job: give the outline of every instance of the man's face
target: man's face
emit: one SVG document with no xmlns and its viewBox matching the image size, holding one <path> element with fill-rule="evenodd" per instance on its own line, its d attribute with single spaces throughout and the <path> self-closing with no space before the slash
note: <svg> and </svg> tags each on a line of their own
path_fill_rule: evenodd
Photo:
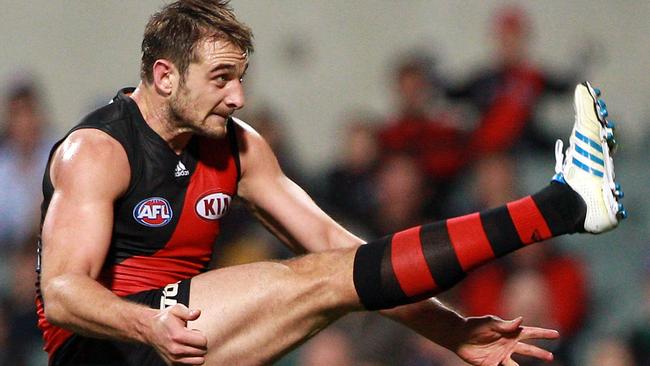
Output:
<svg viewBox="0 0 650 366">
<path fill-rule="evenodd" d="M 524 30 L 515 29 L 515 30 L 503 29 L 496 32 L 496 44 L 499 60 L 500 61 L 505 64 L 517 64 L 523 60 L 526 56 L 527 48 L 527 35 Z"/>
<path fill-rule="evenodd" d="M 420 114 L 426 113 L 431 97 L 431 88 L 424 73 L 415 71 L 408 71 L 398 76 L 398 89 L 402 111 L 403 113 L 419 115 Z"/>
<path fill-rule="evenodd" d="M 242 84 L 242 79 L 248 65 L 247 55 L 237 47 L 226 41 L 219 41 L 207 40 L 200 43 L 197 49 L 198 61 L 190 64 L 186 72 L 184 82 L 179 82 L 178 87 L 173 90 L 170 99 L 170 108 L 171 120 L 175 122 L 177 127 L 185 129 L 198 134 L 218 139 L 226 134 L 226 122 L 229 116 L 236 110 L 244 107 L 244 94 Z"/>
</svg>

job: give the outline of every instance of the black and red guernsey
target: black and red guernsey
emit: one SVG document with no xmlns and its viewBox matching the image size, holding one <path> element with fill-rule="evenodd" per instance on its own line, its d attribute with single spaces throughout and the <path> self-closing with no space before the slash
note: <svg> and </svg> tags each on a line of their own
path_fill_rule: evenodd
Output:
<svg viewBox="0 0 650 366">
<path fill-rule="evenodd" d="M 236 122 L 229 118 L 226 137 L 217 140 L 194 136 L 181 154 L 177 155 L 168 145 L 145 121 L 136 104 L 128 95 L 133 89 L 122 89 L 111 103 L 91 113 L 68 133 L 85 128 L 99 129 L 117 140 L 125 150 L 129 161 L 131 178 L 128 189 L 114 204 L 114 223 L 109 251 L 98 281 L 120 297 L 163 287 L 168 284 L 192 277 L 206 270 L 211 257 L 213 245 L 220 230 L 220 219 L 225 215 L 236 192 L 240 173 L 237 143 L 235 134 Z M 50 357 L 73 333 L 47 323 L 39 282 L 37 286 L 37 302 L 38 324 L 43 333 L 45 348 Z M 44 176 L 43 187 L 42 222 L 46 214 L 53 192 L 48 163 Z M 52 148 L 53 152 L 61 141 Z"/>
</svg>

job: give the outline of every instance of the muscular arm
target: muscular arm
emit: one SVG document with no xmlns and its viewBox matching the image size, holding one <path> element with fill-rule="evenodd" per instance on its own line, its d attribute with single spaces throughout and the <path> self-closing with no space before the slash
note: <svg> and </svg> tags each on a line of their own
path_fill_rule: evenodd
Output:
<svg viewBox="0 0 650 366">
<path fill-rule="evenodd" d="M 103 337 L 118 337 L 136 341 L 143 341 L 137 329 L 141 321 L 151 315 L 144 307 L 131 305 L 123 301 L 95 281 L 99 274 L 110 243 L 113 214 L 113 201 L 128 186 L 129 168 L 124 150 L 103 133 L 97 130 L 81 130 L 72 134 L 60 147 L 52 160 L 50 172 L 54 191 L 43 226 L 42 288 L 47 319 L 54 324 L 63 326 L 82 334 Z M 131 315 L 134 319 L 122 319 Z"/>
<path fill-rule="evenodd" d="M 130 177 L 128 160 L 125 152 L 118 142 L 99 130 L 86 129 L 73 132 L 58 149 L 51 162 L 50 176 L 55 189 L 44 221 L 42 235 L 43 244 L 41 286 L 47 320 L 51 323 L 71 330 L 79 334 L 100 338 L 110 338 L 153 344 L 158 350 L 155 328 L 161 325 L 160 318 L 169 317 L 169 313 L 165 313 L 123 300 L 96 281 L 109 249 L 113 222 L 113 202 L 127 189 Z"/>
</svg>

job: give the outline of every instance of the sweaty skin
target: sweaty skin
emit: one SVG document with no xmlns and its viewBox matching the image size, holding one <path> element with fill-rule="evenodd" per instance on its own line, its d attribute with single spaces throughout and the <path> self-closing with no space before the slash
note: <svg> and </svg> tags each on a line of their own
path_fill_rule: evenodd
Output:
<svg viewBox="0 0 650 366">
<path fill-rule="evenodd" d="M 54 192 L 44 223 L 41 286 L 48 321 L 84 335 L 142 342 L 152 345 L 169 365 L 227 364 L 250 365 L 266 364 L 278 358 L 347 312 L 362 309 L 353 284 L 352 267 L 355 249 L 364 242 L 340 226 L 315 205 L 305 192 L 283 174 L 273 153 L 262 137 L 241 121 L 236 122 L 242 174 L 238 192 L 268 227 L 295 251 L 313 253 L 287 261 L 257 263 L 209 271 L 192 279 L 189 308 L 178 304 L 162 311 L 124 301 L 96 281 L 109 248 L 113 221 L 113 204 L 128 188 L 130 176 L 127 154 L 119 143 L 101 131 L 85 129 L 73 132 L 57 150 L 52 160 L 50 173 Z M 247 67 L 247 57 L 232 44 L 219 40 L 202 42 L 199 61 L 191 63 L 183 79 L 172 62 L 162 59 L 153 63 L 153 83 L 141 83 L 132 95 L 147 122 L 177 153 L 183 150 L 193 133 L 224 139 L 227 117 L 245 104 L 241 79 Z M 434 299 L 382 312 L 454 352 L 474 365 L 516 365 L 509 356 L 518 353 L 548 360 L 552 359 L 550 352 L 520 342 L 532 338 L 557 338 L 556 331 L 521 326 L 521 319 L 509 322 L 490 317 L 463 318 Z"/>
</svg>

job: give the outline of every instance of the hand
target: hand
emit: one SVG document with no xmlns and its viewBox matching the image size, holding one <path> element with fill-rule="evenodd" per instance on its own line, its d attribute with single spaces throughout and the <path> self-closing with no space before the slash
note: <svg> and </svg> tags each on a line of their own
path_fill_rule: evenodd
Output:
<svg viewBox="0 0 650 366">
<path fill-rule="evenodd" d="M 191 310 L 182 304 L 178 304 L 161 311 L 153 317 L 148 339 L 148 343 L 154 347 L 168 365 L 200 365 L 204 364 L 207 351 L 207 338 L 198 330 L 191 330 L 186 327 L 188 321 L 196 320 L 201 314 L 200 310 Z"/>
<path fill-rule="evenodd" d="M 559 333 L 555 330 L 533 327 L 521 326 L 523 319 L 520 317 L 509 322 L 493 316 L 467 318 L 462 338 L 463 340 L 459 342 L 455 351 L 460 358 L 472 365 L 489 366 L 515 366 L 519 365 L 510 357 L 514 354 L 520 354 L 551 362 L 554 358 L 552 353 L 539 347 L 524 343 L 521 341 L 532 339 L 555 339 L 559 337 Z"/>
</svg>

